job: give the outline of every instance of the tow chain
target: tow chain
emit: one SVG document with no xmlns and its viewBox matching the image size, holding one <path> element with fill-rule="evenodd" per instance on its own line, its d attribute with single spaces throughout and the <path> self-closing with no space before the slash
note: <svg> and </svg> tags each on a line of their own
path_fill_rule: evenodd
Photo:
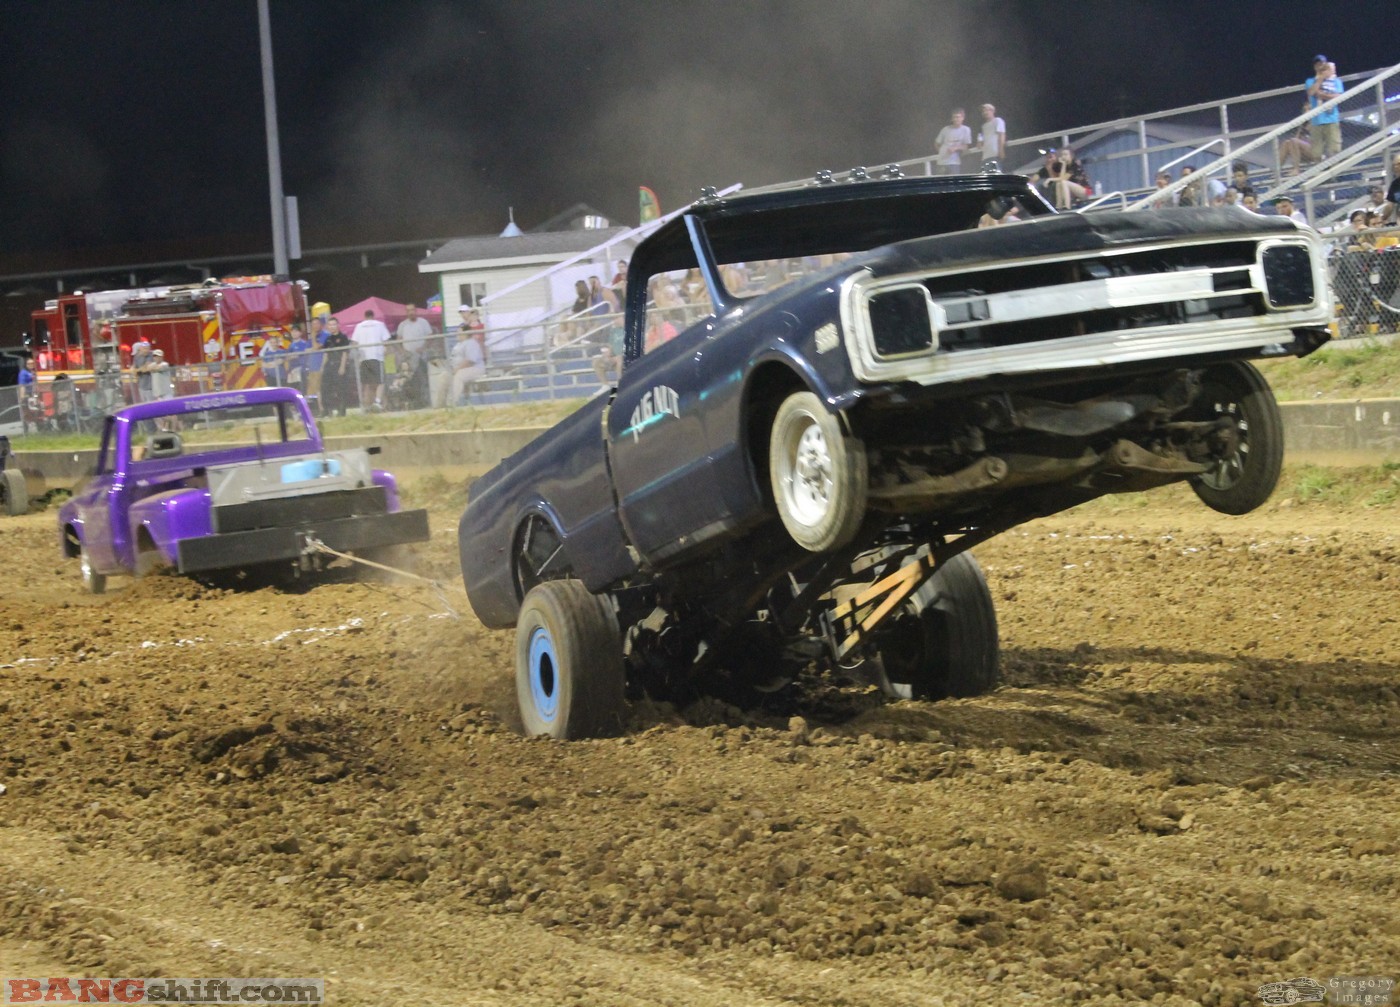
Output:
<svg viewBox="0 0 1400 1007">
<path fill-rule="evenodd" d="M 379 570 L 426 585 L 434 594 L 447 613 L 455 619 L 461 619 L 460 614 L 449 601 L 444 587 L 440 582 L 403 569 L 397 568 L 358 556 L 332 549 L 313 535 L 305 535 L 303 541 L 305 553 L 319 553 L 346 560 Z"/>
</svg>

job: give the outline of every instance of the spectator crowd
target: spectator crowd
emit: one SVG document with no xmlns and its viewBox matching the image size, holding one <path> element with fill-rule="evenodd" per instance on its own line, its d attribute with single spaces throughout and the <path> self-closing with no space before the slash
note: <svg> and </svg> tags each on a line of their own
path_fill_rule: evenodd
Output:
<svg viewBox="0 0 1400 1007">
<path fill-rule="evenodd" d="M 314 317 L 309 335 L 299 326 L 292 326 L 286 338 L 275 332 L 265 336 L 258 358 L 264 384 L 297 388 L 321 415 L 345 416 L 352 407 L 369 413 L 390 409 L 441 407 L 460 404 L 469 393 L 473 382 L 485 376 L 488 354 L 485 329 L 477 309 L 464 305 L 456 334 L 438 333 L 414 303 L 405 306 L 405 316 L 393 331 L 369 308 L 346 334 L 339 318 L 325 310 Z"/>
<path fill-rule="evenodd" d="M 1263 192 L 1264 180 L 1250 177 L 1259 167 L 1239 158 L 1233 162 L 1230 178 L 1198 177 L 1196 165 L 1173 162 L 1155 175 L 1156 190 L 1172 189 L 1153 205 L 1187 207 L 1236 207 L 1253 213 L 1282 215 L 1305 225 L 1311 224 L 1292 196 L 1282 193 L 1270 198 Z M 1301 114 L 1313 113 L 1290 134 L 1277 142 L 1277 179 L 1289 178 L 1342 152 L 1341 107 L 1325 107 L 1347 93 L 1335 63 L 1320 53 L 1313 58 L 1311 75 L 1303 82 Z M 983 124 L 974 138 L 963 108 L 953 108 L 948 124 L 941 128 L 936 137 L 935 172 L 941 174 L 957 174 L 999 169 L 1006 152 L 1006 125 L 992 104 L 982 105 Z M 1102 186 L 1093 184 L 1085 165 L 1068 145 L 1043 151 L 1044 161 L 1032 177 L 1038 189 L 1050 204 L 1061 210 L 1081 208 L 1102 193 Z M 1359 233 L 1367 229 L 1400 224 L 1400 160 L 1394 160 L 1389 187 L 1370 185 L 1366 205 L 1352 211 L 1346 221 L 1328 229 L 1333 232 Z M 1007 222 L 984 216 L 983 227 Z"/>
</svg>

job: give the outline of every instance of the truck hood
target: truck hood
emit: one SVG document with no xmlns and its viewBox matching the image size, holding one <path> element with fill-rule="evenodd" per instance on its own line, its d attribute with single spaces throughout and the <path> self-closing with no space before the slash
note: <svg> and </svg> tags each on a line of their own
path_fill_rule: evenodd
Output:
<svg viewBox="0 0 1400 1007">
<path fill-rule="evenodd" d="M 1196 242 L 1213 238 L 1256 237 L 1262 234 L 1296 235 L 1301 227 L 1287 218 L 1260 215 L 1237 209 L 1182 208 L 1130 213 L 1123 212 L 1067 213 L 1041 217 L 1013 224 L 914 239 L 881 247 L 856 259 L 877 276 L 933 267 L 973 265 L 989 262 L 1004 262 L 1049 255 L 1074 254 L 1184 238 Z"/>
</svg>

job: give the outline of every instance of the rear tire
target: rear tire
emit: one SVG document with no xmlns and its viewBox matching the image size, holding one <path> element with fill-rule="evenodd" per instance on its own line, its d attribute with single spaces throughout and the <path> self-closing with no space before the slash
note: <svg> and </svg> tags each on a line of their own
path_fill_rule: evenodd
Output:
<svg viewBox="0 0 1400 1007">
<path fill-rule="evenodd" d="M 770 477 L 777 511 L 785 527 L 796 543 L 811 552 L 825 552 L 840 548 L 852 541 L 865 517 L 868 497 L 868 472 L 864 443 L 844 430 L 841 418 L 829 411 L 815 394 L 805 391 L 791 394 L 779 407 L 771 428 L 769 457 Z"/>
<path fill-rule="evenodd" d="M 1202 387 L 1193 414 L 1199 419 L 1228 419 L 1232 424 L 1224 435 L 1236 442 L 1211 470 L 1191 479 L 1192 489 L 1206 505 L 1220 513 L 1239 515 L 1252 511 L 1267 501 L 1277 485 L 1283 461 L 1284 437 L 1281 416 L 1274 396 L 1266 381 L 1254 366 L 1245 362 L 1232 362 L 1208 369 L 1202 376 Z"/>
<path fill-rule="evenodd" d="M 591 594 L 579 580 L 544 581 L 529 591 L 522 605 L 516 629 L 516 693 L 526 735 L 546 735 L 559 739 L 578 739 L 620 732 L 625 710 L 625 673 L 617 619 L 607 599 Z"/>
<path fill-rule="evenodd" d="M 3 504 L 6 515 L 17 516 L 27 513 L 29 506 L 29 499 L 25 477 L 21 471 L 13 469 L 0 470 L 0 495 L 3 495 Z"/>
<path fill-rule="evenodd" d="M 990 691 L 1000 683 L 999 638 L 994 602 L 982 571 L 970 553 L 962 553 L 940 565 L 932 576 L 902 607 L 883 630 L 878 643 L 880 655 L 878 685 L 891 698 L 928 699 L 977 696 Z"/>
</svg>

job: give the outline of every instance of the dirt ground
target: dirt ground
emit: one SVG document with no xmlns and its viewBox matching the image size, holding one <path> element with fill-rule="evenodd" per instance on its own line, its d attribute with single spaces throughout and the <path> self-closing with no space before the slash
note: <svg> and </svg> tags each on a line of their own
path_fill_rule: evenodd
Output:
<svg viewBox="0 0 1400 1007">
<path fill-rule="evenodd" d="M 1257 1003 L 1256 986 L 1297 976 L 1400 975 L 1400 511 L 1275 505 L 1244 519 L 1219 518 L 1173 489 L 1144 506 L 1097 508 L 1024 527 L 977 550 L 998 601 L 1008 685 L 988 697 L 939 703 L 886 703 L 856 685 L 816 681 L 804 708 L 743 712 L 710 700 L 684 710 L 647 705 L 626 737 L 568 744 L 520 738 L 510 730 L 512 637 L 477 625 L 455 578 L 455 514 L 440 508 L 421 560 L 446 590 L 330 579 L 305 588 L 215 589 L 170 574 L 114 583 L 105 597 L 81 595 L 75 563 L 59 560 L 53 511 L 0 521 L 0 550 L 10 557 L 0 619 L 0 967 L 105 976 L 324 976 L 333 1004 L 892 1005 L 1089 1002 Z"/>
</svg>

